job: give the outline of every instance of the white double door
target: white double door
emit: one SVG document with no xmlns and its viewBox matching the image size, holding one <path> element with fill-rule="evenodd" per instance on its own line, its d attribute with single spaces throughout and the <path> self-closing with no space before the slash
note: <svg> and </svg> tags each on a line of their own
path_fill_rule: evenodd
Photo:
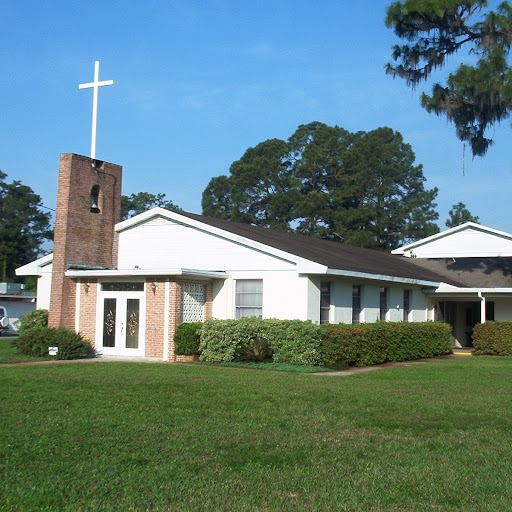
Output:
<svg viewBox="0 0 512 512">
<path fill-rule="evenodd" d="M 123 291 L 102 293 L 99 299 L 99 304 L 97 331 L 97 348 L 103 355 L 144 356 L 145 334 L 145 304 L 143 292 Z"/>
</svg>

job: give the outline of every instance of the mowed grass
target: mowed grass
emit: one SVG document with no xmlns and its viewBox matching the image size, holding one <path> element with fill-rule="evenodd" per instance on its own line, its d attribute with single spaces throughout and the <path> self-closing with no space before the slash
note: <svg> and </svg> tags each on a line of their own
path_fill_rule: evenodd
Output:
<svg viewBox="0 0 512 512">
<path fill-rule="evenodd" d="M 467 357 L 344 377 L 334 377 L 167 364 L 99 363 L 0 368 L 0 482 L 0 509 L 4 511 L 323 511 L 347 510 L 364 511 L 499 511 L 512 510 L 512 358 Z"/>
<path fill-rule="evenodd" d="M 4 334 L 0 336 L 0 364 L 4 364 L 25 362 L 40 361 L 46 359 L 39 357 L 20 354 L 13 346 L 13 341 L 15 341 L 17 337 Z M 48 359 L 51 357 L 49 355 Z"/>
</svg>

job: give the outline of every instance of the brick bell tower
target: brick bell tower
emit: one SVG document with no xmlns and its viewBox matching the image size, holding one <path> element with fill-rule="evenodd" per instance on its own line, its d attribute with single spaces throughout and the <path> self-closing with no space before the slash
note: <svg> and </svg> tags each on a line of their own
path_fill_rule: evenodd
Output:
<svg viewBox="0 0 512 512">
<path fill-rule="evenodd" d="M 114 226 L 121 218 L 121 201 L 122 167 L 117 165 L 74 154 L 61 154 L 60 161 L 54 241 L 53 266 L 49 318 L 49 325 L 55 327 L 61 326 L 74 330 L 75 324 L 76 282 L 65 276 L 69 264 L 95 266 L 113 267 L 117 265 Z"/>
</svg>

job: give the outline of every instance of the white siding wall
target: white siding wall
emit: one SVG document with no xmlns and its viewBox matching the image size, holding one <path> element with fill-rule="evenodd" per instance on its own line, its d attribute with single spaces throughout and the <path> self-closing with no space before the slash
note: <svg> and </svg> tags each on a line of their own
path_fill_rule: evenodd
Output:
<svg viewBox="0 0 512 512">
<path fill-rule="evenodd" d="M 395 322 L 399 322 L 403 320 L 403 288 L 391 288 L 389 295 L 389 311 L 390 309 L 389 317 L 389 321 Z"/>
<path fill-rule="evenodd" d="M 49 309 L 51 288 L 52 272 L 52 263 L 41 268 L 41 274 L 37 280 L 37 300 L 36 305 L 37 309 Z"/>
<path fill-rule="evenodd" d="M 334 305 L 334 316 L 333 323 L 352 323 L 352 283 L 347 281 L 337 280 L 331 287 L 331 300 Z"/>
<path fill-rule="evenodd" d="M 367 322 L 371 323 L 375 322 L 379 320 L 380 312 L 380 285 L 366 284 L 362 288 L 362 304 L 363 312 L 361 320 L 363 322 Z M 388 303 L 389 306 L 389 300 Z"/>
<path fill-rule="evenodd" d="M 279 270 L 296 268 L 292 263 L 201 230 L 180 224 L 162 218 L 158 218 L 126 230 L 119 233 L 119 252 L 118 269 L 132 269 L 137 265 L 142 269 L 188 268 L 206 270 Z"/>
<path fill-rule="evenodd" d="M 508 321 L 512 320 L 512 298 L 502 298 L 504 299 L 496 298 L 493 299 L 490 298 L 486 299 L 490 301 L 494 300 L 495 308 L 495 321 Z"/>
<path fill-rule="evenodd" d="M 218 319 L 227 319 L 233 317 L 231 311 L 232 298 L 231 292 L 233 285 L 232 279 L 227 279 L 225 280 L 214 280 L 212 288 L 212 317 Z"/>
<path fill-rule="evenodd" d="M 273 272 L 267 274 L 263 281 L 263 313 L 265 318 L 296 319 L 307 320 L 309 317 L 305 307 L 309 297 L 308 290 L 312 292 L 309 285 L 310 281 L 307 277 L 301 277 L 295 272 Z M 319 306 L 320 296 L 318 290 L 318 314 L 319 316 Z"/>
<path fill-rule="evenodd" d="M 307 305 L 306 318 L 304 319 L 310 320 L 315 323 L 320 323 L 320 300 L 321 292 L 320 287 L 321 277 L 314 277 L 307 280 Z"/>
<path fill-rule="evenodd" d="M 417 257 L 459 257 L 484 256 L 495 256 L 508 255 L 512 254 L 512 239 L 485 231 L 473 228 L 466 228 L 466 229 L 437 239 L 418 246 L 412 249 L 414 253 Z"/>
<path fill-rule="evenodd" d="M 361 284 L 361 322 L 373 323 L 379 319 L 380 313 L 380 284 L 368 283 L 355 283 L 341 278 L 331 280 L 331 300 L 333 312 L 332 323 L 352 323 L 352 284 Z M 433 306 L 429 302 L 428 297 L 418 288 L 407 287 L 410 291 L 410 310 L 409 321 L 426 321 L 430 312 L 433 319 Z M 381 283 L 388 288 L 388 308 L 387 321 L 399 322 L 403 320 L 403 292 L 405 288 L 389 286 L 389 283 Z M 316 305 L 311 304 L 310 309 L 319 309 L 319 295 Z"/>
<path fill-rule="evenodd" d="M 428 297 L 419 290 L 411 289 L 410 300 L 410 307 L 411 311 L 409 317 L 409 321 L 417 322 L 421 322 L 426 321 L 429 319 L 434 319 L 429 317 L 429 313 L 430 309 L 429 304 Z M 402 308 L 403 306 L 403 296 L 402 298 Z"/>
<path fill-rule="evenodd" d="M 316 288 L 308 278 L 300 276 L 295 272 L 285 271 L 265 271 L 243 272 L 229 272 L 229 278 L 223 281 L 217 280 L 213 282 L 213 296 L 212 313 L 213 317 L 221 319 L 234 318 L 235 314 L 235 287 L 237 279 L 263 279 L 263 317 L 268 318 L 314 320 L 307 315 L 311 313 L 308 308 L 309 303 L 313 304 L 316 300 L 307 294 Z M 319 311 L 319 291 L 316 304 Z"/>
</svg>

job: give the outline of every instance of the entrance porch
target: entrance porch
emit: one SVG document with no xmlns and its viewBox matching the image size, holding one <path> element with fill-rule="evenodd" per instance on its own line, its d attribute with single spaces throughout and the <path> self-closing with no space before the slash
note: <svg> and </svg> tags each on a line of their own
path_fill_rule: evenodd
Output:
<svg viewBox="0 0 512 512">
<path fill-rule="evenodd" d="M 442 321 L 448 323 L 452 328 L 452 348 L 473 347 L 472 339 L 473 329 L 476 324 L 482 323 L 482 317 L 484 322 L 494 320 L 494 301 L 473 300 L 471 301 L 443 300 L 437 302 L 435 307 L 436 315 L 436 321 Z"/>
<path fill-rule="evenodd" d="M 467 289 L 463 291 L 452 292 L 444 291 L 430 294 L 430 302 L 435 312 L 434 320 L 449 323 L 452 327 L 452 348 L 473 347 L 472 339 L 473 329 L 476 324 L 483 323 L 487 321 L 512 321 L 512 294 L 510 289 Z"/>
</svg>

